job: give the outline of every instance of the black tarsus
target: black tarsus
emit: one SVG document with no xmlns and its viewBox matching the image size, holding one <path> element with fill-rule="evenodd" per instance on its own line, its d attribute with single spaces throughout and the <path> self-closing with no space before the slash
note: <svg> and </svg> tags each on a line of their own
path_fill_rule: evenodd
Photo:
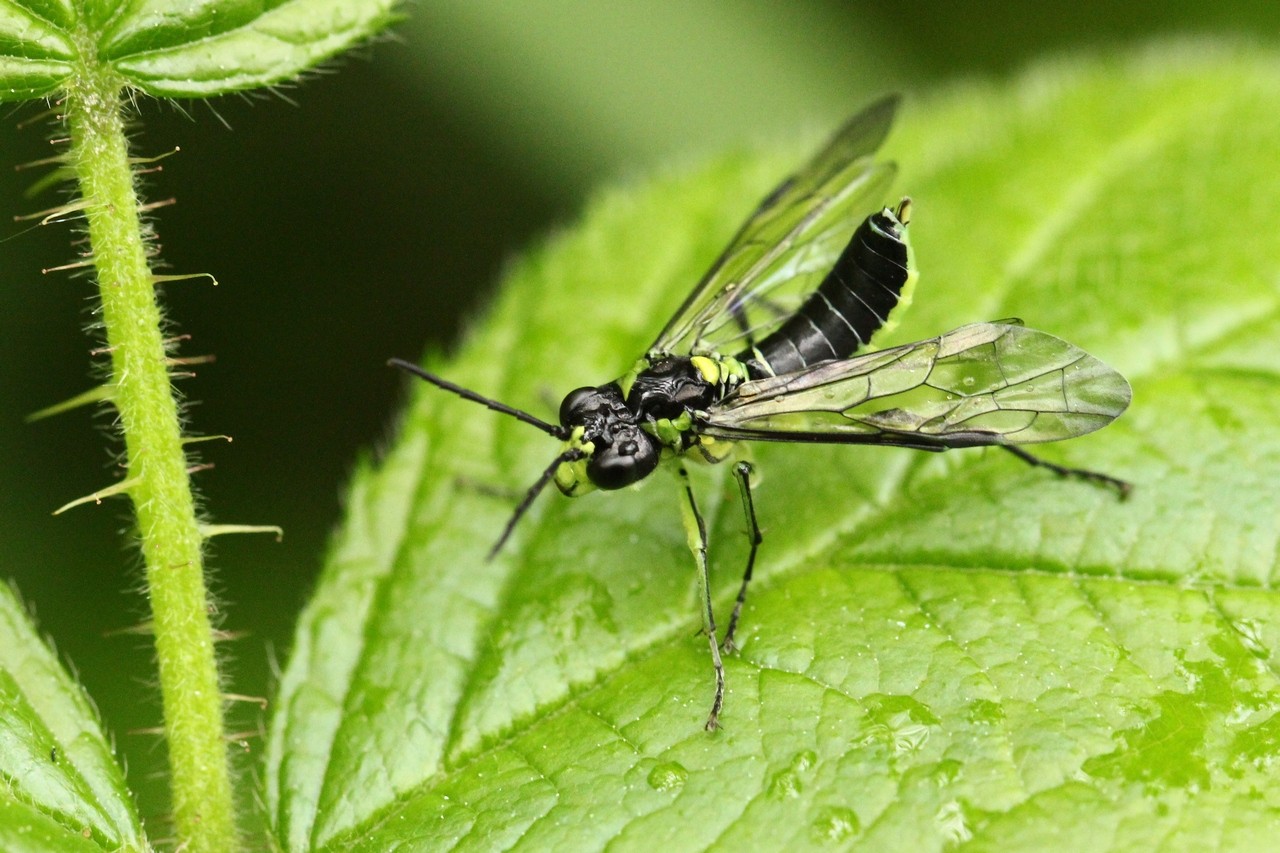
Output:
<svg viewBox="0 0 1280 853">
<path fill-rule="evenodd" d="M 998 445 L 1002 448 L 1033 467 L 1040 467 L 1051 471 L 1059 476 L 1081 479 L 1116 489 L 1121 500 L 1127 499 L 1133 488 L 1131 483 L 1109 475 L 1087 469 L 1075 468 L 1063 466 L 1038 457 L 1018 447 L 1009 445 Z"/>
<path fill-rule="evenodd" d="M 462 387 L 425 370 L 417 365 L 399 358 L 390 358 L 387 364 L 405 371 L 463 398 L 483 405 L 492 410 L 512 416 L 525 423 L 533 426 L 557 438 L 564 439 L 568 437 L 568 432 L 564 427 L 548 423 L 531 414 L 507 405 Z"/>
<path fill-rule="evenodd" d="M 557 456 L 528 490 L 522 500 L 515 508 L 502 533 L 490 550 L 486 559 L 491 560 L 497 555 L 510 536 L 519 520 L 555 474 L 556 470 L 561 464 L 578 460 L 584 458 L 587 454 L 579 448 L 570 448 Z"/>
<path fill-rule="evenodd" d="M 734 638 L 746 597 L 748 586 L 751 581 L 758 548 L 762 541 L 762 536 L 758 525 L 751 494 L 750 477 L 753 472 L 751 464 L 745 461 L 739 461 L 734 468 L 734 475 L 738 482 L 745 515 L 750 548 L 746 566 L 737 598 L 728 623 L 726 634 L 721 646 L 725 653 L 734 653 L 737 649 Z"/>
</svg>

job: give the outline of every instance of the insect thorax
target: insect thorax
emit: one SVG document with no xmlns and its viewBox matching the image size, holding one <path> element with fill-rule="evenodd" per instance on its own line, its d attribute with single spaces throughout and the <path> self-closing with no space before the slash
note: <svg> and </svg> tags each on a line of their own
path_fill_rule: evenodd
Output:
<svg viewBox="0 0 1280 853">
<path fill-rule="evenodd" d="M 728 452 L 728 443 L 712 441 L 698 434 L 696 413 L 704 412 L 750 378 L 744 364 L 735 358 L 697 355 L 688 357 L 668 356 L 642 360 L 634 371 L 622 380 L 627 383 L 627 405 L 645 431 L 652 435 L 668 454 L 683 454 L 694 447 L 700 451 L 695 457 L 711 462 L 723 461 Z"/>
<path fill-rule="evenodd" d="M 618 382 L 624 392 L 627 407 L 635 416 L 637 423 L 644 424 L 666 421 L 682 422 L 689 413 L 703 411 L 718 402 L 749 377 L 745 366 L 736 358 L 700 356 L 666 356 L 642 359 L 633 371 Z"/>
<path fill-rule="evenodd" d="M 616 382 L 597 387 L 579 388 L 567 395 L 561 407 L 561 425 L 570 433 L 564 448 L 576 457 L 560 465 L 555 474 L 555 483 L 565 495 L 578 496 L 596 488 L 615 489 L 641 480 L 655 468 L 661 456 L 684 453 L 696 446 L 700 458 L 712 462 L 721 461 L 728 453 L 728 445 L 698 436 L 695 414 L 705 411 L 750 378 L 745 365 L 733 358 L 704 356 L 667 356 L 641 359 L 633 370 Z"/>
</svg>

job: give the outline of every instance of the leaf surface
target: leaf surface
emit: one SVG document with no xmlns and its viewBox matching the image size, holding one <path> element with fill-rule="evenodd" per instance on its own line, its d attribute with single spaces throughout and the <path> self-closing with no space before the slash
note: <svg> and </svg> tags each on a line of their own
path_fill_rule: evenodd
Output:
<svg viewBox="0 0 1280 853">
<path fill-rule="evenodd" d="M 35 851 L 146 850 L 141 826 L 125 784 L 123 771 L 115 761 L 88 700 L 38 636 L 18 598 L 8 586 L 0 585 L 0 781 L 0 849 L 7 851 Z"/>
<path fill-rule="evenodd" d="M 1278 669 L 1280 598 L 1273 589 L 1280 535 L 1280 180 L 1271 155 L 1280 136 L 1280 68 L 1268 53 L 1179 44 L 1125 59 L 1048 63 L 1006 87 L 970 86 L 912 102 L 885 149 L 903 168 L 897 189 L 916 199 L 912 228 L 922 287 L 894 342 L 927 337 L 970 322 L 1015 316 L 1081 346 L 1121 370 L 1135 386 L 1132 410 L 1104 432 L 1041 450 L 1047 458 L 1133 480 L 1129 502 L 1083 482 L 1063 481 L 992 449 L 934 455 L 875 448 L 768 445 L 754 448 L 763 542 L 720 733 L 702 732 L 712 682 L 672 480 L 660 472 L 637 489 L 574 500 L 543 496 L 497 561 L 483 560 L 513 505 L 476 484 L 523 491 L 557 450 L 542 434 L 432 388 L 415 388 L 398 440 L 379 464 L 360 468 L 324 577 L 301 622 L 268 741 L 267 799 L 278 840 L 287 850 L 399 849 L 809 847 L 857 843 L 874 850 L 1266 847 L 1280 828 Z M 579 228 L 532 253 L 512 274 L 491 315 L 442 373 L 455 381 L 551 419 L 560 394 L 623 373 L 760 196 L 804 156 L 799 144 L 786 154 L 735 158 L 599 198 Z M 695 484 L 711 530 L 713 583 L 722 620 L 732 601 L 745 555 L 742 514 L 724 471 L 706 470 Z"/>
<path fill-rule="evenodd" d="M 52 0 L 0 0 L 0 101 L 46 96 L 68 84 L 77 62 L 108 64 L 136 89 L 155 96 L 202 97 L 273 85 L 295 78 L 342 51 L 382 30 L 394 19 L 393 0 L 271 0 L 267 2 L 212 0 L 175 4 L 170 0 L 132 0 L 122 3 L 94 0 L 78 5 Z M 81 57 L 79 51 L 92 44 L 93 56 Z"/>
<path fill-rule="evenodd" d="M 75 14 L 71 5 L 57 0 L 0 0 L 0 100 L 16 100 L 43 96 L 55 90 L 70 74 L 74 51 L 70 36 L 70 26 Z"/>
</svg>

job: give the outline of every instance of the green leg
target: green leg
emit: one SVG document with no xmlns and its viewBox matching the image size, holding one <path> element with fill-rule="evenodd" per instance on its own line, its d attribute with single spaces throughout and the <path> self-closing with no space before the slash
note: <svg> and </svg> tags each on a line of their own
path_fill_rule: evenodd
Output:
<svg viewBox="0 0 1280 853">
<path fill-rule="evenodd" d="M 725 676 L 716 631 L 710 588 L 707 558 L 707 536 L 705 523 L 697 507 L 687 471 L 681 464 L 678 469 L 683 496 L 681 504 L 682 514 L 688 545 L 694 557 L 699 581 L 704 627 L 709 643 L 716 682 L 714 699 L 705 727 L 708 732 L 719 728 L 719 716 L 723 706 L 725 687 Z"/>
<path fill-rule="evenodd" d="M 746 598 L 748 586 L 751 581 L 758 548 L 762 541 L 751 494 L 750 477 L 754 471 L 749 462 L 741 461 L 735 465 L 734 474 L 739 486 L 740 495 L 746 518 L 747 533 L 750 544 L 750 548 L 746 567 L 740 588 L 728 625 L 727 631 L 722 646 L 725 653 L 733 653 L 737 648 L 734 639 L 740 616 Z"/>
</svg>

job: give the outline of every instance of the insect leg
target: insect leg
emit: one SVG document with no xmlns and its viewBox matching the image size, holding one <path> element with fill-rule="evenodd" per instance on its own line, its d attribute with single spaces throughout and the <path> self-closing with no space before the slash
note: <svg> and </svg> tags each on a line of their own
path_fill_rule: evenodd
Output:
<svg viewBox="0 0 1280 853">
<path fill-rule="evenodd" d="M 746 312 L 746 304 L 741 301 L 735 301 L 729 306 L 728 310 L 741 332 L 745 340 L 745 350 L 750 351 L 756 344 Z M 765 297 L 757 296 L 753 302 L 773 314 L 776 322 L 784 320 L 791 314 L 776 302 Z"/>
<path fill-rule="evenodd" d="M 1085 469 L 1062 466 L 1034 455 L 1018 447 L 1009 445 L 998 445 L 1031 466 L 1045 468 L 1060 476 L 1081 479 L 1115 489 L 1122 500 L 1127 498 L 1132 489 L 1132 484 L 1128 482 L 1103 473 Z"/>
<path fill-rule="evenodd" d="M 758 547 L 763 541 L 756 518 L 749 479 L 754 470 L 749 462 L 741 461 L 735 465 L 734 475 L 738 482 L 741 499 L 745 514 L 750 547 L 746 567 L 740 588 L 729 622 L 722 648 L 727 654 L 737 650 L 734 638 L 746 597 L 748 586 L 751 580 Z"/>
<path fill-rule="evenodd" d="M 698 510 L 687 471 L 681 464 L 677 469 L 683 494 L 681 509 L 688 545 L 694 557 L 697 570 L 704 626 L 709 642 L 716 683 L 714 699 L 705 727 L 709 731 L 719 728 L 719 715 L 723 706 L 725 687 L 725 676 L 716 631 L 710 588 L 707 558 L 707 536 L 705 522 Z"/>
</svg>

